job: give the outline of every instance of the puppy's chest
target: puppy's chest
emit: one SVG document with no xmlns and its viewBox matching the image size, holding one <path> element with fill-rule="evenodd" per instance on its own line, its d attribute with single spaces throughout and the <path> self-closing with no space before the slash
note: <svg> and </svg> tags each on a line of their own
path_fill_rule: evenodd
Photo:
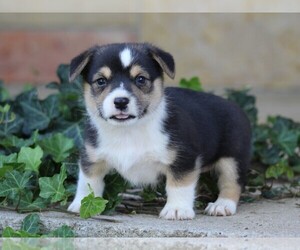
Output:
<svg viewBox="0 0 300 250">
<path fill-rule="evenodd" d="M 130 130 L 110 131 L 100 138 L 100 146 L 98 150 L 98 155 L 99 159 L 106 161 L 108 166 L 115 169 L 126 179 L 135 184 L 140 184 L 155 183 L 159 174 L 163 174 L 166 172 L 166 168 L 174 161 L 174 153 L 168 148 L 169 138 L 167 134 L 163 133 L 157 128 L 145 128 L 138 130 Z"/>
</svg>

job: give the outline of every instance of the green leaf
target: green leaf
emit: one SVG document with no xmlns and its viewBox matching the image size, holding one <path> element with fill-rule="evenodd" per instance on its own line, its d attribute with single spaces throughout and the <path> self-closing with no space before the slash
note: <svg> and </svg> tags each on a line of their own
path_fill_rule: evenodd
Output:
<svg viewBox="0 0 300 250">
<path fill-rule="evenodd" d="M 25 170 L 31 170 L 37 172 L 42 161 L 41 160 L 42 156 L 43 158 L 43 150 L 38 146 L 34 147 L 36 148 L 24 147 L 22 147 L 18 155 L 18 162 L 20 163 L 24 163 L 25 165 Z"/>
<path fill-rule="evenodd" d="M 281 164 L 277 164 L 269 167 L 268 168 L 266 172 L 266 178 L 273 178 L 278 179 L 284 172 L 284 166 L 281 165 Z"/>
<path fill-rule="evenodd" d="M 59 100 L 58 95 L 49 95 L 45 100 L 41 102 L 42 108 L 50 119 L 53 119 L 58 117 L 60 113 L 59 112 Z"/>
<path fill-rule="evenodd" d="M 286 161 L 287 160 L 283 160 L 278 163 L 274 165 L 269 167 L 266 171 L 266 178 L 273 178 L 277 179 L 283 175 L 285 174 L 290 180 L 293 179 L 294 175 L 294 171 L 293 170 L 288 164 Z"/>
<path fill-rule="evenodd" d="M 72 228 L 66 225 L 64 225 L 60 227 L 55 230 L 54 230 L 47 234 L 47 237 L 57 237 L 64 238 L 71 237 L 75 237 L 75 235 L 74 231 L 71 229 Z"/>
<path fill-rule="evenodd" d="M 2 140 L 1 140 L 0 144 L 6 148 L 14 147 L 19 148 L 23 147 L 24 146 L 29 146 L 33 144 L 31 141 L 27 140 L 25 140 L 22 138 L 17 137 L 17 136 L 12 135 L 8 137 L 7 137 Z"/>
<path fill-rule="evenodd" d="M 54 161 L 58 163 L 61 162 L 67 158 L 70 154 L 74 146 L 74 144 L 73 140 L 66 137 L 62 134 L 58 133 L 49 138 L 44 139 L 38 142 L 38 143 L 46 153 L 51 155 L 52 156 Z"/>
<path fill-rule="evenodd" d="M 39 237 L 38 235 L 29 233 L 25 231 L 21 230 L 15 230 L 10 227 L 6 227 L 3 231 L 2 233 L 2 237 L 6 237 L 21 238 L 38 237 Z"/>
<path fill-rule="evenodd" d="M 100 197 L 96 197 L 94 196 L 94 192 L 93 192 L 89 194 L 89 195 L 82 199 L 81 203 L 80 212 L 80 217 L 86 219 L 98 214 L 102 213 L 105 209 L 105 205 L 106 205 L 108 201 Z"/>
<path fill-rule="evenodd" d="M 78 123 L 73 123 L 68 127 L 64 130 L 62 131 L 65 136 L 69 138 L 73 138 L 75 144 L 79 147 L 83 145 L 83 138 L 82 131 L 82 127 L 80 122 L 76 122 Z"/>
<path fill-rule="evenodd" d="M 2 165 L 5 163 L 12 163 L 17 162 L 17 154 L 15 153 L 8 155 L 0 155 L 0 168 L 4 166 Z"/>
<path fill-rule="evenodd" d="M 60 64 L 58 67 L 56 72 L 58 77 L 59 78 L 61 83 L 69 83 L 69 72 L 70 68 L 69 65 L 65 64 Z"/>
<path fill-rule="evenodd" d="M 48 200 L 47 200 L 43 198 L 39 197 L 37 198 L 31 203 L 26 206 L 22 207 L 21 211 L 22 210 L 31 211 L 39 211 L 45 208 L 49 204 Z"/>
<path fill-rule="evenodd" d="M 4 81 L 0 81 L 0 102 L 2 102 L 7 101 L 10 97 L 8 90 L 4 87 L 3 82 Z"/>
<path fill-rule="evenodd" d="M 22 223 L 21 230 L 31 234 L 38 234 L 40 231 L 40 222 L 41 224 L 40 217 L 36 214 L 28 214 L 24 219 Z"/>
<path fill-rule="evenodd" d="M 21 106 L 23 111 L 25 120 L 25 124 L 23 128 L 24 132 L 24 133 L 29 134 L 34 130 L 38 129 L 39 130 L 43 130 L 47 128 L 50 122 L 50 118 L 48 117 L 46 113 L 43 112 L 41 105 L 37 102 L 21 102 Z"/>
<path fill-rule="evenodd" d="M 12 199 L 14 199 L 19 195 L 26 192 L 26 188 L 27 189 L 29 185 L 29 181 L 32 176 L 31 172 L 30 171 L 26 171 L 22 173 L 18 171 L 14 170 L 13 171 L 9 171 L 5 174 L 5 178 L 3 182 L 0 183 L 0 197 L 5 197 L 9 196 Z"/>
<path fill-rule="evenodd" d="M 227 99 L 232 101 L 242 108 L 248 117 L 253 128 L 256 125 L 257 121 L 257 116 L 258 112 L 256 106 L 256 100 L 255 96 L 249 94 L 250 89 L 247 88 L 242 90 L 227 89 L 226 92 Z"/>
<path fill-rule="evenodd" d="M 0 167 L 0 178 L 4 177 L 5 175 L 8 171 L 12 171 L 14 169 L 14 165 L 13 167 L 14 164 L 5 164 L 1 166 Z"/>
<path fill-rule="evenodd" d="M 46 208 L 46 207 L 50 202 L 46 199 L 40 197 L 36 198 L 33 202 L 33 193 L 30 191 L 28 191 L 20 197 L 20 200 L 16 200 L 14 204 L 16 207 L 18 203 L 18 211 L 23 212 L 41 211 L 42 209 Z"/>
<path fill-rule="evenodd" d="M 24 123 L 24 119 L 21 116 L 17 115 L 16 115 L 13 121 L 6 122 L 2 123 L 0 123 L 0 136 L 5 137 L 12 134 L 17 133 L 21 130 Z"/>
<path fill-rule="evenodd" d="M 281 160 L 281 156 L 280 155 L 281 151 L 278 146 L 273 146 L 269 148 L 267 146 L 259 150 L 259 152 L 258 152 L 261 158 L 262 163 L 263 163 L 267 165 L 273 165 L 277 163 Z"/>
<path fill-rule="evenodd" d="M 279 134 L 277 138 L 274 139 L 283 150 L 290 156 L 292 156 L 295 152 L 296 147 L 297 149 L 298 135 L 298 131 L 290 131 L 284 130 Z"/>
<path fill-rule="evenodd" d="M 180 80 L 179 86 L 183 88 L 187 88 L 195 91 L 203 91 L 202 84 L 199 78 L 197 77 L 193 77 L 189 80 L 185 79 L 184 78 Z"/>
<path fill-rule="evenodd" d="M 118 205 L 121 203 L 122 199 L 118 194 L 124 192 L 129 186 L 128 182 L 120 175 L 117 173 L 113 173 L 105 176 L 105 188 L 103 196 L 104 199 L 108 200 L 108 204 L 106 206 L 104 213 L 107 214 L 111 213 L 116 207 Z"/>
<path fill-rule="evenodd" d="M 61 170 L 59 174 L 56 174 L 52 177 L 43 177 L 39 178 L 40 193 L 40 197 L 45 198 L 51 198 L 51 202 L 57 202 L 63 200 L 66 196 L 67 195 L 66 190 L 64 186 L 64 182 L 67 177 L 66 173 L 66 169 L 64 165 L 62 165 Z"/>
<path fill-rule="evenodd" d="M 145 187 L 142 192 L 141 195 L 144 200 L 148 202 L 148 201 L 152 201 L 157 198 L 157 194 L 155 189 L 153 189 L 150 185 L 149 187 Z"/>
</svg>

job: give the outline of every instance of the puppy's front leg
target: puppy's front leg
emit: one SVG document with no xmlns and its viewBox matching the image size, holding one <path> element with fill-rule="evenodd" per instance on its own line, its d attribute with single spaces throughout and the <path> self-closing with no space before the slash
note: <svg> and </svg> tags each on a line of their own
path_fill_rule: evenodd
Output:
<svg viewBox="0 0 300 250">
<path fill-rule="evenodd" d="M 194 204 L 195 194 L 195 190 L 197 183 L 199 172 L 198 171 L 194 171 L 179 179 L 174 178 L 172 174 L 167 175 L 166 187 L 167 197 L 167 202 L 160 214 L 160 218 L 172 220 L 181 220 L 192 219 L 196 216 L 193 208 Z"/>
<path fill-rule="evenodd" d="M 82 167 L 80 167 L 79 176 L 78 180 L 76 193 L 75 197 L 73 201 L 68 208 L 68 211 L 79 213 L 81 204 L 81 200 L 85 197 L 90 194 L 90 191 L 89 184 L 96 197 L 102 197 L 104 189 L 105 184 L 104 182 L 104 178 L 108 171 L 108 170 L 104 165 L 103 163 L 96 163 L 89 167 L 91 171 L 84 171 Z"/>
</svg>

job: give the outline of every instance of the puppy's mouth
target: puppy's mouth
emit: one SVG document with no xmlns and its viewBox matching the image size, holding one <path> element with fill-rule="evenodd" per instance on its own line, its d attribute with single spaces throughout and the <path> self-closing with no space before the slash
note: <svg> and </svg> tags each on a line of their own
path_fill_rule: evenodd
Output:
<svg viewBox="0 0 300 250">
<path fill-rule="evenodd" d="M 128 114 L 116 114 L 118 115 L 114 115 L 108 118 L 116 121 L 121 121 L 121 122 L 133 119 L 137 118 L 136 117 L 136 116 Z"/>
</svg>

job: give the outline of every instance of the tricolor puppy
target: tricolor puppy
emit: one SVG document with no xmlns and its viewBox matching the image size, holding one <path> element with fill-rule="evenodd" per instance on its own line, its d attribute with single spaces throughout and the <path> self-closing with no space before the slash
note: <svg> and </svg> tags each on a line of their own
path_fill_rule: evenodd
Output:
<svg viewBox="0 0 300 250">
<path fill-rule="evenodd" d="M 209 169 L 214 168 L 218 176 L 219 197 L 214 203 L 210 203 L 205 210 L 207 214 L 225 216 L 235 214 L 250 158 L 250 125 L 244 113 L 234 104 L 211 94 L 195 92 L 190 90 L 178 88 L 163 88 L 163 73 L 174 79 L 175 67 L 173 57 L 168 53 L 150 44 L 127 43 L 92 47 L 76 57 L 71 61 L 70 76 L 72 82 L 80 73 L 85 81 L 84 88 L 84 95 L 88 117 L 86 124 L 85 139 L 85 146 L 81 153 L 79 178 L 76 195 L 68 210 L 75 212 L 79 211 L 82 199 L 89 194 L 88 183 L 98 197 L 103 195 L 104 183 L 103 179 L 108 172 L 114 169 L 130 182 L 137 185 L 155 184 L 161 175 L 166 176 L 167 203 L 160 213 L 160 218 L 171 219 L 192 219 L 195 215 L 193 208 L 196 187 L 200 172 Z"/>
</svg>

